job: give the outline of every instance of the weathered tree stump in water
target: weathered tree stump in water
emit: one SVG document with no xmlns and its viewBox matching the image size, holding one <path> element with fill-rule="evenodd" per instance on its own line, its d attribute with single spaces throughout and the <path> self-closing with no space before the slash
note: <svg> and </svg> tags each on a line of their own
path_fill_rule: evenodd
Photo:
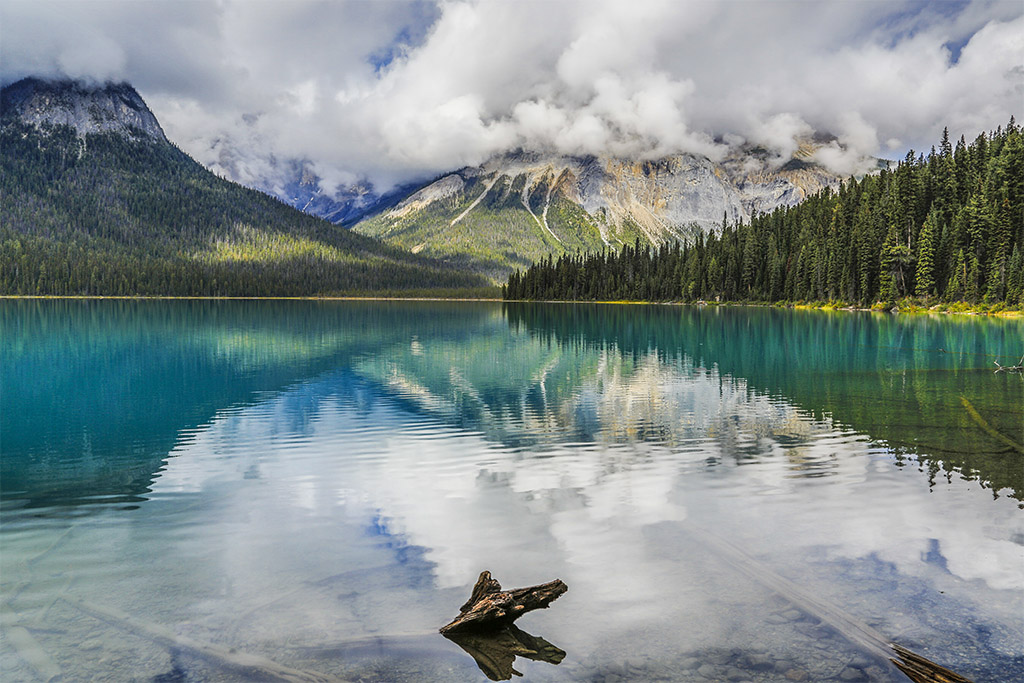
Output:
<svg viewBox="0 0 1024 683">
<path fill-rule="evenodd" d="M 488 678 L 495 681 L 509 680 L 513 675 L 522 676 L 512 667 L 517 656 L 558 665 L 567 653 L 542 638 L 526 633 L 512 623 L 526 612 L 547 607 L 569 589 L 560 579 L 534 586 L 505 591 L 488 571 L 483 571 L 473 589 L 470 598 L 460 609 L 460 615 L 440 629 L 441 633 L 471 655 Z"/>
<path fill-rule="evenodd" d="M 460 615 L 439 630 L 446 635 L 458 632 L 496 630 L 510 626 L 517 619 L 524 614 L 535 609 L 545 608 L 569 589 L 559 578 L 548 583 L 527 587 L 503 591 L 498 581 L 492 578 L 489 571 L 483 571 L 472 591 L 470 598 L 460 609 Z"/>
</svg>

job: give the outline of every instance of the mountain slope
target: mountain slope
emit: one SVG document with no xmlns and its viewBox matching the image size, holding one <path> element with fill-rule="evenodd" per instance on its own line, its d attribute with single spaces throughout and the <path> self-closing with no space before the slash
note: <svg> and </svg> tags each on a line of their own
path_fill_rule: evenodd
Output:
<svg viewBox="0 0 1024 683">
<path fill-rule="evenodd" d="M 813 148 L 806 146 L 784 166 L 775 169 L 765 152 L 754 150 L 732 156 L 717 164 L 704 156 L 678 155 L 652 161 L 635 161 L 606 157 L 563 157 L 521 153 L 500 156 L 479 167 L 462 169 L 420 188 L 395 205 L 355 225 L 354 230 L 420 253 L 443 258 L 501 280 L 513 268 L 523 267 L 550 254 L 616 248 L 636 241 L 655 245 L 688 238 L 717 229 L 724 216 L 730 221 L 749 220 L 752 215 L 795 204 L 826 187 L 837 187 L 842 179 L 809 161 Z"/>
<path fill-rule="evenodd" d="M 482 279 L 348 231 L 295 210 L 266 195 L 216 177 L 170 143 L 138 94 L 127 84 L 97 86 L 27 79 L 2 90 L 0 180 L 3 202 L 0 241 L 0 294 L 42 294 L 298 296 L 441 287 L 474 287 L 485 283 Z"/>
</svg>

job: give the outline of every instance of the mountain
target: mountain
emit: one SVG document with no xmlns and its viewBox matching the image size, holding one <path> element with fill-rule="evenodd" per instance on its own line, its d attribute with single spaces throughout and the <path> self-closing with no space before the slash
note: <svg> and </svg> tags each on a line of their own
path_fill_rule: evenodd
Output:
<svg viewBox="0 0 1024 683">
<path fill-rule="evenodd" d="M 376 214 L 392 207 L 411 193 L 423 187 L 423 183 L 403 184 L 379 194 L 372 182 L 366 181 L 336 187 L 331 193 L 324 190 L 322 180 L 313 169 L 309 161 L 293 161 L 286 164 L 286 170 L 278 169 L 277 180 L 273 182 L 267 181 L 264 188 L 257 185 L 257 189 L 264 189 L 284 202 L 308 214 L 323 218 L 337 225 L 350 227 L 369 215 Z"/>
<path fill-rule="evenodd" d="M 444 176 L 409 193 L 397 203 L 354 225 L 354 230 L 419 253 L 445 259 L 502 281 L 513 268 L 523 267 L 550 254 L 618 247 L 635 241 L 655 245 L 688 238 L 720 228 L 724 216 L 729 222 L 748 221 L 753 215 L 796 204 L 826 187 L 837 188 L 843 179 L 810 161 L 816 145 L 808 141 L 782 166 L 763 149 L 740 149 L 719 163 L 697 155 L 677 155 L 655 160 L 641 161 L 608 157 L 569 157 L 520 152 L 499 156 L 478 167 L 466 168 Z"/>
<path fill-rule="evenodd" d="M 25 79 L 0 91 L 0 190 L 4 196 L 0 226 L 0 294 L 46 294 L 296 296 L 482 286 L 484 279 L 349 231 L 296 210 L 267 195 L 216 177 L 168 141 L 154 115 L 128 83 L 91 85 L 75 82 Z"/>
<path fill-rule="evenodd" d="M 368 186 L 360 184 L 338 188 L 333 195 L 324 191 L 321 185 L 321 180 L 306 163 L 294 162 L 289 181 L 275 194 L 284 202 L 302 211 L 322 218 L 338 225 L 342 225 L 362 217 L 365 212 L 379 201 L 380 197 Z"/>
<path fill-rule="evenodd" d="M 4 115 L 10 114 L 25 123 L 38 127 L 68 125 L 81 136 L 99 133 L 114 133 L 129 138 L 147 138 L 159 142 L 168 142 L 156 118 L 134 88 L 125 83 L 97 87 L 70 80 L 54 81 L 26 78 L 3 89 L 2 104 Z"/>
</svg>

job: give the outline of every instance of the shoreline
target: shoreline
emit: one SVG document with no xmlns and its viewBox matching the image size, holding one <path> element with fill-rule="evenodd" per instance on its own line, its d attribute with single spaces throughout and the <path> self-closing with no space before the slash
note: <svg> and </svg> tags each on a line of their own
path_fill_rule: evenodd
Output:
<svg viewBox="0 0 1024 683">
<path fill-rule="evenodd" d="M 935 314 L 985 316 L 1012 318 L 1024 317 L 1024 310 L 1008 309 L 995 311 L 981 310 L 978 306 L 969 304 L 941 304 L 934 307 L 909 306 L 901 308 L 898 304 L 890 308 L 879 308 L 829 304 L 814 304 L 783 302 L 694 302 L 668 301 L 615 300 L 510 300 L 509 303 L 588 304 L 619 305 L 647 305 L 713 307 L 743 307 L 776 308 L 792 310 L 804 310 L 858 312 L 886 314 Z M 962 310 L 949 310 L 958 305 L 966 307 Z"/>
<path fill-rule="evenodd" d="M 887 314 L 930 314 L 987 316 L 1009 318 L 1024 317 L 1024 310 L 1010 309 L 992 311 L 982 309 L 978 306 L 964 303 L 942 304 L 931 307 L 895 304 L 892 308 L 864 307 L 843 305 L 782 302 L 693 302 L 671 301 L 615 300 L 507 300 L 491 297 L 397 296 L 184 296 L 162 295 L 0 295 L 0 300 L 84 300 L 155 301 L 401 301 L 521 303 L 678 306 L 713 307 L 749 307 L 828 311 L 861 312 Z"/>
<path fill-rule="evenodd" d="M 182 296 L 160 295 L 0 295 L 0 300 L 112 300 L 135 301 L 309 301 L 449 301 L 472 302 L 476 301 L 501 302 L 501 298 L 430 297 L 344 296 Z"/>
</svg>

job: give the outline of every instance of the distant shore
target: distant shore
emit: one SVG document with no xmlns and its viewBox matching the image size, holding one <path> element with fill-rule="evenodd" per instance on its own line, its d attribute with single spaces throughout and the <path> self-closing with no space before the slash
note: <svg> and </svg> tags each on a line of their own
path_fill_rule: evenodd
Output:
<svg viewBox="0 0 1024 683">
<path fill-rule="evenodd" d="M 917 304 L 900 302 L 889 307 L 876 306 L 872 307 L 857 306 L 834 302 L 745 302 L 741 301 L 709 302 L 703 301 L 691 302 L 669 301 L 617 300 L 512 300 L 516 303 L 560 303 L 564 304 L 585 303 L 616 305 L 653 305 L 715 307 L 743 307 L 784 308 L 796 310 L 808 310 L 916 314 L 926 314 L 930 313 L 964 315 L 978 315 L 1017 318 L 1024 317 L 1024 310 L 1013 308 L 1001 308 L 980 304 L 975 305 L 962 302 L 935 305 L 928 307 Z"/>
<path fill-rule="evenodd" d="M 638 305 L 651 306 L 745 307 L 772 308 L 788 308 L 796 310 L 836 310 L 853 312 L 880 313 L 939 313 L 951 315 L 991 315 L 1001 317 L 1024 317 L 1024 310 L 1013 308 L 1003 308 L 993 309 L 985 304 L 972 304 L 960 302 L 936 305 L 929 307 L 906 304 L 896 304 L 889 308 L 881 307 L 855 306 L 843 303 L 796 303 L 788 301 L 767 302 L 763 301 L 635 301 L 626 299 L 606 301 L 518 299 L 508 303 L 593 303 L 632 306 Z"/>
<path fill-rule="evenodd" d="M 589 304 L 616 305 L 656 305 L 673 306 L 785 308 L 797 310 L 868 312 L 898 314 L 922 314 L 975 315 L 1013 318 L 1024 317 L 1024 310 L 960 302 L 927 306 L 912 302 L 899 302 L 889 307 L 880 306 L 868 307 L 850 305 L 842 302 L 702 302 L 623 300 L 509 300 L 508 303 Z M 359 296 L 191 296 L 143 295 L 0 295 L 0 300 L 66 300 L 187 301 L 440 301 L 463 302 L 506 302 L 499 297 L 447 297 L 434 294 L 421 296 Z"/>
<path fill-rule="evenodd" d="M 0 300 L 114 300 L 137 301 L 169 301 L 173 300 L 214 301 L 381 301 L 454 301 L 473 302 L 477 301 L 502 302 L 502 298 L 488 297 L 399 296 L 182 296 L 160 295 L 0 295 Z"/>
</svg>

